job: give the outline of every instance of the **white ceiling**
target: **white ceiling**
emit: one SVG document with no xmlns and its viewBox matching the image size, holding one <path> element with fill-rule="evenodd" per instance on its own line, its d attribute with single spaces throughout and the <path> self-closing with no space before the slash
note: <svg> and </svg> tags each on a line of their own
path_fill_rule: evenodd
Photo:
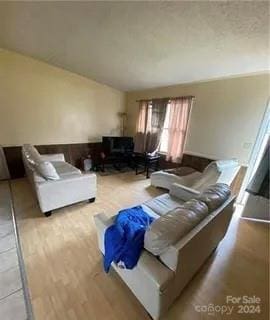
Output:
<svg viewBox="0 0 270 320">
<path fill-rule="evenodd" d="M 28 55 L 125 91 L 168 85 L 234 75 L 265 71 L 269 69 L 269 2 L 245 2 L 241 1 L 225 2 L 198 1 L 158 2 L 45 2 L 0 2 L 0 46 L 12 50 Z"/>
</svg>

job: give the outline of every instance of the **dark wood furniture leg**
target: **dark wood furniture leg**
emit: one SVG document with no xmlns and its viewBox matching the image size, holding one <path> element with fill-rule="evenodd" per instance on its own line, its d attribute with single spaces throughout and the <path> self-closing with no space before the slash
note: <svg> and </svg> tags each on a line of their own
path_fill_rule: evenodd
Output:
<svg viewBox="0 0 270 320">
<path fill-rule="evenodd" d="M 52 211 L 46 211 L 48 212 L 44 212 L 44 214 L 47 218 L 48 217 L 52 215 Z"/>
</svg>

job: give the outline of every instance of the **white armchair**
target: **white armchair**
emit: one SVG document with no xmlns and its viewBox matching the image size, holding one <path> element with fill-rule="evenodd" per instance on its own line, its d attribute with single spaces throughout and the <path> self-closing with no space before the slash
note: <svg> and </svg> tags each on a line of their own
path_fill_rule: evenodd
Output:
<svg viewBox="0 0 270 320">
<path fill-rule="evenodd" d="M 157 171 L 151 174 L 151 185 L 162 188 L 170 190 L 171 185 L 174 183 L 197 190 L 197 191 L 201 191 L 210 185 L 217 183 L 224 183 L 230 186 L 237 174 L 240 168 L 239 162 L 235 159 L 229 160 L 220 160 L 211 162 L 204 170 L 203 172 L 195 171 L 195 170 L 189 174 L 182 175 L 182 171 L 183 167 L 178 169 Z"/>
</svg>

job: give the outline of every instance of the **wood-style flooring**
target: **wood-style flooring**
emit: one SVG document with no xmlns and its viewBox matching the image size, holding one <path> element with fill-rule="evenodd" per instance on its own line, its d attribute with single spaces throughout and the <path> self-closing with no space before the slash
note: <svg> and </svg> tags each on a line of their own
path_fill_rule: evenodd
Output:
<svg viewBox="0 0 270 320">
<path fill-rule="evenodd" d="M 149 316 L 144 309 L 129 290 L 115 274 L 108 275 L 103 272 L 101 255 L 98 250 L 95 227 L 93 217 L 96 213 L 104 212 L 108 215 L 112 215 L 122 208 L 140 203 L 158 194 L 162 191 L 149 186 L 150 182 L 141 175 L 137 176 L 132 172 L 117 175 L 98 177 L 98 194 L 95 204 L 81 203 L 55 211 L 51 217 L 45 218 L 39 210 L 26 179 L 19 179 L 12 182 L 15 209 L 34 314 L 36 320 L 150 320 Z M 269 229 L 267 225 L 240 219 L 239 213 L 235 212 L 234 217 L 227 234 L 214 256 L 210 257 L 192 281 L 186 288 L 163 319 L 170 320 L 225 319 L 268 319 L 269 281 L 268 265 L 269 257 Z M 221 305 L 226 305 L 226 299 L 229 295 L 234 297 L 247 296 L 258 296 L 261 300 L 260 307 L 261 311 L 257 314 L 239 314 L 236 304 L 232 316 L 222 315 L 218 311 L 214 316 L 210 316 L 205 312 L 196 312 L 196 306 Z"/>
</svg>

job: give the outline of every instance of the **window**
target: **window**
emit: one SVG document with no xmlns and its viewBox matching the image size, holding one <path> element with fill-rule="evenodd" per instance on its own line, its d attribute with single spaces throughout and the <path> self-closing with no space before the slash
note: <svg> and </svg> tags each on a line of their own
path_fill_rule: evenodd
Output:
<svg viewBox="0 0 270 320">
<path fill-rule="evenodd" d="M 135 146 L 136 152 L 147 152 L 152 153 L 158 151 L 166 155 L 166 160 L 177 162 L 181 159 L 183 152 L 186 136 L 188 121 L 189 116 L 193 100 L 193 96 L 186 96 L 184 97 L 168 98 L 148 100 L 140 100 L 140 109 L 137 124 Z"/>
<path fill-rule="evenodd" d="M 164 126 L 162 132 L 161 138 L 159 151 L 162 153 L 167 153 L 168 149 L 168 143 L 169 131 L 169 127 L 170 109 L 170 103 L 168 103 L 166 110 L 165 120 L 164 122 Z"/>
</svg>

